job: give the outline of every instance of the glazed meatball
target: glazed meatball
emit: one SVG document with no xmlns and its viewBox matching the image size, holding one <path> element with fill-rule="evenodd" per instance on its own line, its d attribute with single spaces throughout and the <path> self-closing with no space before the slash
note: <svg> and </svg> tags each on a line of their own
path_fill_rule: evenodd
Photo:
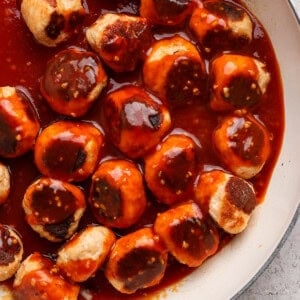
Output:
<svg viewBox="0 0 300 300">
<path fill-rule="evenodd" d="M 17 157 L 22 155 L 32 149 L 35 139 L 40 127 L 36 112 L 31 104 L 29 96 L 25 90 L 13 87 L 6 86 L 4 87 L 0 87 L 0 156 L 7 157 Z"/>
<path fill-rule="evenodd" d="M 155 151 L 148 155 L 145 159 L 145 177 L 148 187 L 156 197 L 158 201 L 170 205 L 185 200 L 193 194 L 193 184 L 196 173 L 196 146 L 192 138 L 186 135 L 180 134 L 171 134 L 159 145 Z"/>
<path fill-rule="evenodd" d="M 194 0 L 175 0 L 177 1 L 171 0 L 141 0 L 140 13 L 141 16 L 147 18 L 152 24 L 165 25 L 172 26 L 181 24 L 186 18 L 192 14 L 192 11 L 196 4 Z"/>
<path fill-rule="evenodd" d="M 26 191 L 24 196 L 22 205 L 25 212 L 26 220 L 33 230 L 37 232 L 42 237 L 53 242 L 60 242 L 67 239 L 77 230 L 78 224 L 85 210 L 86 205 L 84 195 L 81 189 L 71 184 L 57 180 L 46 178 L 40 178 L 29 186 Z"/>
<path fill-rule="evenodd" d="M 90 194 L 90 202 L 94 215 L 99 222 L 109 227 L 122 228 L 126 228 L 134 224 L 139 220 L 146 208 L 147 203 L 143 183 L 143 178 L 141 173 L 134 163 L 124 160 L 114 159 L 116 160 L 108 160 L 101 163 L 92 178 L 92 184 Z"/>
<path fill-rule="evenodd" d="M 59 274 L 58 269 L 51 260 L 43 256 L 39 253 L 35 252 L 26 258 L 22 263 L 17 273 L 13 284 L 14 290 L 14 300 L 40 300 L 44 299 L 51 300 L 77 300 L 79 293 L 79 286 L 69 283 Z"/>
<path fill-rule="evenodd" d="M 108 262 L 105 269 L 105 274 L 110 283 L 119 291 L 122 293 L 131 294 L 135 292 L 139 289 L 143 289 L 158 284 L 163 277 L 167 264 L 168 254 L 164 246 L 158 236 L 154 234 L 151 228 L 144 228 L 124 236 L 118 239 L 110 254 Z"/>
<path fill-rule="evenodd" d="M 248 108 L 260 102 L 262 97 L 266 92 L 268 84 L 270 80 L 270 75 L 265 68 L 265 64 L 258 60 L 251 57 L 240 55 L 225 54 L 215 59 L 212 63 L 211 70 L 211 95 L 210 104 L 211 108 L 217 111 L 222 111 L 231 110 L 239 108 Z"/>
<path fill-rule="evenodd" d="M 220 50 L 233 49 L 247 45 L 252 39 L 253 26 L 250 17 L 242 7 L 233 4 L 226 1 L 204 1 L 202 7 L 195 9 L 190 20 L 189 26 L 192 32 L 204 47 L 206 52 L 215 52 Z"/>
<path fill-rule="evenodd" d="M 131 71 L 135 69 L 138 63 L 145 58 L 146 52 L 150 46 L 152 41 L 152 34 L 147 19 L 141 17 L 125 15 L 126 14 L 114 14 L 108 13 L 99 17 L 94 24 L 93 24 L 87 29 L 86 34 L 87 39 L 90 45 L 100 56 L 105 63 L 107 65 L 113 70 L 117 72 Z"/>
<path fill-rule="evenodd" d="M 231 172 L 240 177 L 246 179 L 252 178 L 261 171 L 270 154 L 270 146 L 272 137 L 264 125 L 250 114 L 237 114 L 228 116 L 222 119 L 218 126 L 213 133 L 213 142 L 220 159 Z"/>
<path fill-rule="evenodd" d="M 83 282 L 92 276 L 101 266 L 109 253 L 116 239 L 114 233 L 106 227 L 100 226 L 88 226 L 82 231 L 74 236 L 65 244 L 62 247 L 58 252 L 57 265 L 73 282 Z"/>
<path fill-rule="evenodd" d="M 237 234 L 243 231 L 246 227 L 250 218 L 251 213 L 256 205 L 256 197 L 252 185 L 243 179 L 220 170 L 214 170 L 208 172 L 202 173 L 195 188 L 196 201 L 204 211 L 208 211 L 209 214 L 222 229 L 231 234 Z"/>
<path fill-rule="evenodd" d="M 78 49 L 73 48 L 67 50 L 61 51 L 48 62 L 45 74 L 41 81 L 41 90 L 42 94 L 52 109 L 61 114 L 73 117 L 80 117 L 85 114 L 100 94 L 107 83 L 107 76 L 99 59 L 96 54 Z"/>
<path fill-rule="evenodd" d="M 143 66 L 143 77 L 145 85 L 161 99 L 172 106 L 185 105 L 190 103 L 194 100 L 199 100 L 204 92 L 206 77 L 204 63 L 196 47 L 190 42 L 179 36 L 175 36 L 157 41 L 150 50 Z"/>
<path fill-rule="evenodd" d="M 55 47 L 60 43 L 67 40 L 71 35 L 72 31 L 75 31 L 77 26 L 80 24 L 85 14 L 85 11 L 82 5 L 82 0 L 57 0 L 53 1 L 45 0 L 21 0 L 21 11 L 23 19 L 36 40 L 39 43 L 49 47 Z"/>
<path fill-rule="evenodd" d="M 154 231 L 163 241 L 170 252 L 180 263 L 188 265 L 190 267 L 199 267 L 206 259 L 217 251 L 219 242 L 219 236 L 215 228 L 204 221 L 200 209 L 196 203 L 188 202 L 170 209 L 158 215 L 154 224 Z"/>
<path fill-rule="evenodd" d="M 58 121 L 43 129 L 36 141 L 34 155 L 35 153 L 35 163 L 41 173 L 46 176 L 66 181 L 81 181 L 86 179 L 93 173 L 102 154 L 102 150 L 104 143 L 104 138 L 102 133 L 94 126 L 90 123 L 84 122 Z"/>
<path fill-rule="evenodd" d="M 109 94 L 104 101 L 103 107 L 105 126 L 105 131 L 108 135 L 115 146 L 130 158 L 137 158 L 143 156 L 158 144 L 169 129 L 171 125 L 170 115 L 168 109 L 159 101 L 153 97 L 140 87 L 132 86 L 126 86 Z"/>
<path fill-rule="evenodd" d="M 5 202 L 9 194 L 10 190 L 10 174 L 7 166 L 0 162 L 0 205 Z"/>
<path fill-rule="evenodd" d="M 12 227 L 0 224 L 0 282 L 8 279 L 12 277 L 17 271 L 20 265 L 22 259 L 23 253 L 23 244 L 20 237 L 16 231 Z"/>
</svg>

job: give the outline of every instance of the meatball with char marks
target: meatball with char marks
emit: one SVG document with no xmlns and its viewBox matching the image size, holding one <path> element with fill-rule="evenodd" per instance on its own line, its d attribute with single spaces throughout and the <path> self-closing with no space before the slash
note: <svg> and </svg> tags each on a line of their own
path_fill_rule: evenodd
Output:
<svg viewBox="0 0 300 300">
<path fill-rule="evenodd" d="M 34 142 L 40 128 L 40 125 L 37 116 L 37 114 L 32 105 L 26 91 L 14 87 L 6 86 L 4 87 L 0 87 L 0 156 L 5 157 L 12 158 L 20 156 L 29 151 L 33 148 Z"/>
<path fill-rule="evenodd" d="M 12 277 L 17 271 L 20 266 L 23 255 L 23 244 L 19 235 L 12 227 L 0 224 L 0 282 L 8 279 Z"/>
<path fill-rule="evenodd" d="M 7 166 L 0 162 L 0 205 L 4 203 L 8 197 L 10 190 L 10 174 L 9 170 Z"/>
<path fill-rule="evenodd" d="M 48 62 L 46 70 L 41 82 L 41 90 L 42 94 L 52 109 L 61 114 L 73 117 L 80 117 L 85 114 L 100 94 L 107 83 L 107 76 L 97 55 L 91 52 L 85 51 L 74 48 L 59 52 Z"/>
<path fill-rule="evenodd" d="M 105 130 L 115 146 L 130 158 L 137 158 L 143 156 L 157 145 L 170 128 L 171 124 L 170 115 L 168 109 L 158 100 L 153 97 L 140 87 L 132 86 L 126 86 L 107 95 L 106 99 L 104 100 L 103 107 L 105 126 Z"/>
<path fill-rule="evenodd" d="M 180 134 L 171 134 L 150 154 L 145 159 L 145 177 L 148 187 L 156 197 L 158 201 L 170 205 L 185 200 L 193 194 L 193 184 L 196 173 L 196 145 L 192 138 L 186 135 Z"/>
<path fill-rule="evenodd" d="M 213 110 L 220 111 L 226 111 L 241 108 L 249 108 L 260 102 L 267 89 L 268 84 L 270 80 L 270 74 L 266 71 L 265 64 L 254 58 L 246 56 L 240 55 L 224 54 L 213 60 L 211 68 L 211 94 L 210 105 Z"/>
<path fill-rule="evenodd" d="M 191 103 L 196 100 L 200 100 L 204 92 L 206 81 L 206 73 L 203 59 L 201 57 L 196 47 L 189 41 L 179 36 L 174 36 L 174 37 L 162 39 L 154 43 L 153 46 L 149 52 L 143 67 L 143 79 L 146 86 L 162 100 L 167 103 L 172 107 L 180 106 L 184 106 Z"/>
<path fill-rule="evenodd" d="M 54 47 L 60 43 L 67 40 L 76 29 L 83 19 L 85 14 L 86 13 L 81 0 L 57 0 L 53 1 L 49 0 L 21 0 L 21 10 L 22 16 L 26 24 L 33 35 L 37 42 L 45 46 Z"/>
<path fill-rule="evenodd" d="M 167 264 L 168 254 L 159 237 L 153 233 L 152 228 L 144 228 L 124 236 L 118 239 L 110 254 L 108 262 L 105 268 L 105 274 L 110 283 L 119 291 L 126 294 L 132 294 L 138 290 L 153 286 L 159 283 L 163 277 Z"/>
<path fill-rule="evenodd" d="M 107 65 L 113 70 L 117 72 L 133 71 L 139 62 L 145 58 L 146 52 L 151 45 L 152 40 L 152 36 L 149 24 L 147 19 L 141 17 L 125 15 L 126 14 L 114 14 L 108 13 L 101 16 L 87 29 L 86 34 L 87 39 L 90 45 L 100 56 L 105 63 Z"/>
<path fill-rule="evenodd" d="M 99 222 L 109 227 L 120 228 L 128 228 L 139 220 L 146 208 L 146 198 L 143 183 L 143 178 L 141 173 L 134 163 L 124 160 L 114 159 L 116 160 L 108 160 L 101 163 L 92 178 L 92 184 L 90 194 L 90 202 L 94 215 Z"/>
<path fill-rule="evenodd" d="M 217 251 L 219 243 L 219 236 L 215 228 L 207 223 L 205 221 L 198 205 L 192 202 L 188 202 L 170 209 L 158 215 L 154 224 L 154 231 L 161 239 L 165 244 L 167 248 L 170 252 L 180 263 L 188 265 L 190 267 L 199 267 L 206 259 Z"/>
<path fill-rule="evenodd" d="M 77 229 L 80 220 L 86 208 L 85 198 L 81 189 L 71 184 L 57 180 L 46 178 L 40 178 L 29 186 L 26 191 L 24 196 L 22 205 L 25 212 L 26 220 L 33 230 L 38 233 L 42 237 L 53 242 L 60 242 L 69 238 Z"/>
<path fill-rule="evenodd" d="M 35 163 L 41 173 L 46 176 L 66 181 L 81 181 L 86 179 L 93 173 L 102 154 L 102 150 L 104 143 L 104 138 L 100 130 L 90 123 L 84 122 L 58 121 L 44 128 L 36 140 L 34 155 L 35 153 Z"/>
<path fill-rule="evenodd" d="M 242 178 L 247 179 L 251 178 L 258 174 L 262 169 L 270 154 L 271 142 L 271 136 L 266 127 L 251 114 L 238 111 L 234 114 L 226 117 L 221 120 L 218 126 L 213 133 L 213 142 L 220 159 L 229 170 L 236 175 Z"/>
</svg>

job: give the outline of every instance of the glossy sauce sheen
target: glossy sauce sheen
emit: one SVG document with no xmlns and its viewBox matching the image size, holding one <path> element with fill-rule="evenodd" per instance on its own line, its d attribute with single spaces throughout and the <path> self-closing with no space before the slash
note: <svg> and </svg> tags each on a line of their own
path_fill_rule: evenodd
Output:
<svg viewBox="0 0 300 300">
<path fill-rule="evenodd" d="M 45 73 L 46 62 L 61 50 L 71 46 L 78 46 L 85 49 L 91 50 L 84 36 L 85 29 L 94 22 L 101 13 L 117 11 L 127 13 L 137 14 L 139 1 L 85 0 L 89 11 L 78 34 L 65 44 L 53 49 L 38 45 L 25 25 L 20 15 L 19 4 L 14 0 L 3 0 L 0 4 L 0 86 L 23 86 L 28 89 L 33 99 L 33 104 L 38 112 L 42 128 L 55 120 L 63 119 L 51 110 L 42 97 L 39 90 L 41 76 Z M 251 15 L 254 26 L 254 41 L 236 52 L 256 57 L 266 62 L 267 68 L 272 78 L 268 88 L 266 99 L 256 106 L 252 112 L 260 118 L 266 125 L 273 137 L 272 144 L 272 153 L 261 173 L 251 181 L 254 185 L 259 201 L 262 201 L 265 192 L 280 150 L 284 128 L 283 97 L 279 71 L 271 44 L 263 28 L 255 18 Z M 33 162 L 33 153 L 31 152 L 17 159 L 9 159 L 4 161 L 9 165 L 12 176 L 12 185 L 10 197 L 6 203 L 0 207 L 0 222 L 9 225 L 13 225 L 21 235 L 25 250 L 24 259 L 35 250 L 50 256 L 55 255 L 59 245 L 40 238 L 25 222 L 24 213 L 20 205 L 27 186 L 40 176 Z M 182 128 L 195 135 L 199 140 L 201 147 L 198 156 L 198 163 L 201 169 L 208 169 L 212 166 L 221 164 L 212 148 L 211 133 L 218 123 L 220 113 L 216 114 L 207 107 L 207 93 L 203 95 L 204 100 L 172 111 L 173 128 Z M 152 293 L 180 279 L 193 270 L 176 262 L 170 257 L 166 274 L 160 285 L 154 288 L 141 291 L 132 296 L 122 295 L 111 287 L 100 270 L 94 277 L 82 285 L 91 291 L 94 299 L 113 299 L 128 298 L 132 299 Z M 108 69 L 109 83 L 107 87 L 93 106 L 89 113 L 82 118 L 86 120 L 91 120 L 98 124 L 102 125 L 101 110 L 101 101 L 106 93 L 113 90 L 126 83 L 142 84 L 141 77 L 141 70 L 140 65 L 135 72 L 116 75 Z M 133 229 L 152 223 L 158 211 L 165 210 L 165 206 L 159 205 L 154 201 L 149 200 L 149 206 L 145 215 L 142 219 Z M 154 35 L 156 39 L 172 35 L 179 30 L 159 28 Z M 90 223 L 97 223 L 88 209 L 81 222 L 81 228 Z M 122 155 L 108 143 L 105 150 L 107 155 Z M 226 244 L 231 237 L 220 231 L 221 247 Z M 181 28 L 178 33 L 193 40 L 190 33 Z M 89 180 L 81 184 L 87 196 L 90 184 Z M 201 54 L 207 63 L 211 57 L 207 57 L 203 49 L 199 46 Z M 128 231 L 116 231 L 117 235 L 122 235 Z M 162 1 L 156 1 L 158 6 Z"/>
</svg>

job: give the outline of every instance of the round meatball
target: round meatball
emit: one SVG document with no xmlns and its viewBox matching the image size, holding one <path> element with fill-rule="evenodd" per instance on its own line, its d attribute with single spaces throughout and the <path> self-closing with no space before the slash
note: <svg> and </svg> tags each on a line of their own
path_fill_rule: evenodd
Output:
<svg viewBox="0 0 300 300">
<path fill-rule="evenodd" d="M 232 110 L 239 108 L 247 108 L 259 103 L 262 97 L 265 93 L 270 79 L 270 75 L 265 68 L 265 64 L 258 60 L 251 57 L 240 55 L 224 54 L 213 60 L 211 67 L 211 90 L 210 105 L 213 110 L 220 111 Z"/>
<path fill-rule="evenodd" d="M 107 65 L 113 70 L 117 72 L 131 71 L 135 69 L 140 60 L 144 59 L 146 55 L 146 52 L 151 45 L 152 39 L 151 31 L 147 19 L 141 17 L 125 15 L 126 14 L 116 14 L 108 13 L 99 17 L 94 24 L 93 24 L 87 29 L 86 34 L 87 39 L 90 45 L 100 56 L 105 63 Z"/>
<path fill-rule="evenodd" d="M 75 282 L 81 282 L 85 281 L 89 278 L 101 267 L 110 251 L 116 239 L 114 233 L 106 227 L 100 226 L 88 226 L 82 231 L 72 237 L 72 239 L 62 246 L 58 252 L 57 265 L 63 273 Z"/>
<path fill-rule="evenodd" d="M 0 162 L 0 205 L 5 202 L 8 197 L 10 190 L 10 174 L 7 166 Z"/>
<path fill-rule="evenodd" d="M 154 234 L 151 228 L 144 228 L 124 236 L 117 240 L 112 250 L 107 264 L 105 268 L 105 273 L 106 277 L 115 288 L 122 293 L 131 294 L 135 292 L 139 289 L 150 287 L 158 284 L 164 275 L 167 264 L 168 254 L 164 246 L 157 235 Z"/>
<path fill-rule="evenodd" d="M 58 269 L 51 260 L 43 256 L 39 253 L 35 252 L 26 258 L 22 263 L 17 273 L 13 284 L 14 290 L 14 300 L 39 300 L 43 299 L 52 300 L 77 300 L 79 295 L 80 288 L 76 285 L 69 283 L 62 277 L 58 271 Z"/>
<path fill-rule="evenodd" d="M 145 159 L 145 177 L 148 187 L 156 197 L 158 201 L 170 205 L 187 199 L 193 195 L 193 184 L 196 173 L 196 146 L 193 140 L 188 136 L 181 134 L 171 134 L 159 145 L 155 151 L 148 155 Z"/>
<path fill-rule="evenodd" d="M 108 135 L 115 146 L 130 158 L 137 158 L 143 156 L 158 144 L 169 129 L 171 125 L 170 115 L 168 109 L 159 101 L 151 96 L 146 91 L 139 87 L 133 86 L 126 86 L 109 94 L 104 101 L 103 106 L 105 126 L 105 131 Z"/>
<path fill-rule="evenodd" d="M 42 94 L 52 109 L 61 114 L 73 117 L 80 117 L 85 114 L 100 94 L 107 83 L 107 76 L 97 55 L 93 53 L 74 48 L 62 51 L 55 55 L 48 63 L 44 76 L 41 81 L 41 90 Z"/>
<path fill-rule="evenodd" d="M 205 89 L 206 75 L 204 63 L 195 45 L 180 36 L 174 36 L 174 37 L 162 39 L 154 43 L 153 46 L 149 52 L 143 67 L 143 77 L 145 85 L 161 99 L 172 106 L 185 105 L 200 99 Z"/>
<path fill-rule="evenodd" d="M 143 183 L 143 178 L 141 173 L 134 163 L 124 160 L 115 159 L 117 160 L 108 160 L 101 163 L 92 178 L 92 184 L 90 194 L 90 202 L 94 215 L 99 222 L 109 227 L 122 228 L 128 228 L 139 220 L 146 208 L 147 203 Z"/>
<path fill-rule="evenodd" d="M 165 244 L 167 248 L 170 252 L 180 263 L 188 265 L 190 267 L 198 267 L 210 256 L 217 252 L 219 241 L 219 236 L 215 228 L 210 225 L 203 220 L 202 214 L 198 205 L 192 202 L 187 202 L 157 215 L 154 225 L 154 231 L 161 239 Z"/>
<path fill-rule="evenodd" d="M 42 237 L 53 242 L 60 242 L 67 239 L 77 230 L 78 224 L 86 208 L 85 198 L 81 189 L 71 184 L 57 180 L 46 178 L 40 178 L 29 186 L 26 191 L 24 196 L 22 205 L 25 212 L 26 221 L 31 227 L 35 231 Z"/>
<path fill-rule="evenodd" d="M 228 116 L 222 119 L 218 126 L 213 133 L 213 142 L 220 159 L 231 172 L 240 177 L 246 179 L 252 178 L 259 173 L 262 169 L 270 154 L 271 140 L 272 137 L 264 125 L 250 114 L 237 114 Z"/>
<path fill-rule="evenodd" d="M 104 138 L 102 133 L 94 126 L 90 123 L 82 122 L 58 121 L 43 129 L 36 141 L 34 155 L 35 153 L 35 163 L 41 173 L 46 176 L 66 181 L 81 181 L 87 179 L 94 171 L 102 154 L 102 150 L 104 143 Z"/>
<path fill-rule="evenodd" d="M 140 13 L 141 16 L 146 18 L 153 24 L 172 26 L 182 24 L 186 18 L 192 14 L 192 9 L 196 6 L 196 2 L 193 0 L 182 0 L 178 1 L 170 0 L 141 0 Z"/>
<path fill-rule="evenodd" d="M 12 158 L 20 156 L 32 149 L 35 139 L 40 127 L 36 112 L 31 104 L 29 96 L 25 90 L 13 87 L 6 86 L 4 87 L 0 87 L 0 156 Z"/>
<path fill-rule="evenodd" d="M 38 43 L 42 44 L 49 47 L 54 47 L 66 40 L 71 36 L 72 31 L 75 31 L 77 26 L 80 24 L 85 14 L 85 11 L 81 0 L 57 0 L 53 1 L 45 0 L 21 0 L 21 10 L 22 16 L 29 29 Z"/>
<path fill-rule="evenodd" d="M 192 32 L 204 47 L 206 52 L 213 52 L 213 53 L 222 49 L 236 49 L 248 44 L 252 40 L 253 28 L 252 22 L 249 16 L 242 7 L 226 1 L 204 1 L 200 7 L 195 9 L 190 19 L 189 26 Z"/>
<path fill-rule="evenodd" d="M 256 205 L 256 199 L 255 192 L 251 184 L 243 179 L 220 170 L 214 170 L 200 174 L 197 184 L 195 188 L 196 201 L 204 211 L 207 211 L 217 224 L 225 231 L 231 234 L 237 234 L 243 231 L 246 227 L 250 218 L 251 213 Z"/>
<path fill-rule="evenodd" d="M 12 227 L 0 224 L 0 282 L 8 279 L 12 277 L 17 271 L 20 265 L 23 255 L 23 244 L 20 237 L 16 231 Z"/>
</svg>

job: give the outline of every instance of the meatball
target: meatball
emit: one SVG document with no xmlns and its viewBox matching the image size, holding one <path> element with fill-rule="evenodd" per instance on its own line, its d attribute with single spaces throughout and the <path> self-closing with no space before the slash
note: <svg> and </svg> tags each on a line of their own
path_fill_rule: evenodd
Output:
<svg viewBox="0 0 300 300">
<path fill-rule="evenodd" d="M 148 155 L 145 159 L 145 179 L 149 188 L 156 197 L 158 201 L 170 205 L 184 200 L 193 195 L 193 184 L 196 173 L 196 146 L 192 138 L 183 134 L 171 134 L 159 145 L 155 151 Z"/>
<path fill-rule="evenodd" d="M 32 149 L 35 139 L 40 127 L 36 112 L 31 104 L 29 96 L 25 90 L 13 87 L 6 86 L 4 87 L 0 87 L 0 156 L 7 157 L 17 157 L 22 155 Z"/>
<path fill-rule="evenodd" d="M 205 1 L 201 7 L 195 9 L 190 19 L 189 26 L 192 32 L 204 47 L 206 52 L 215 52 L 221 50 L 232 49 L 236 49 L 248 44 L 252 40 L 253 26 L 250 17 L 243 8 L 227 1 Z"/>
<path fill-rule="evenodd" d="M 198 182 L 195 188 L 196 201 L 204 211 L 207 211 L 217 224 L 225 231 L 231 234 L 237 234 L 243 231 L 246 227 L 250 218 L 251 213 L 256 205 L 256 197 L 252 185 L 245 180 L 220 170 L 215 170 L 203 173 L 199 177 Z"/>
<path fill-rule="evenodd" d="M 5 202 L 8 197 L 10 190 L 10 174 L 7 166 L 0 162 L 0 205 Z"/>
<path fill-rule="evenodd" d="M 93 53 L 74 48 L 60 52 L 48 62 L 44 76 L 41 81 L 41 92 L 44 97 L 53 110 L 61 114 L 73 117 L 80 117 L 85 114 L 100 94 L 107 83 L 107 76 L 97 55 Z"/>
<path fill-rule="evenodd" d="M 108 135 L 115 146 L 130 158 L 137 158 L 143 156 L 158 144 L 169 129 L 171 125 L 170 115 L 168 109 L 159 101 L 153 97 L 140 87 L 132 86 L 126 86 L 109 94 L 104 101 L 103 107 L 105 126 L 105 131 Z"/>
<path fill-rule="evenodd" d="M 37 232 L 42 237 L 53 242 L 60 242 L 67 239 L 77 230 L 78 224 L 86 208 L 85 198 L 81 189 L 71 184 L 57 180 L 46 178 L 40 178 L 29 186 L 26 191 L 24 196 L 22 205 L 25 212 L 26 220 L 33 230 Z"/>
<path fill-rule="evenodd" d="M 102 154 L 102 150 L 104 143 L 104 138 L 102 133 L 94 126 L 90 123 L 84 122 L 58 121 L 43 129 L 36 141 L 34 154 L 36 165 L 42 174 L 49 177 L 66 181 L 81 181 L 86 179 L 93 173 Z"/>
<path fill-rule="evenodd" d="M 147 19 L 141 17 L 125 15 L 126 14 L 116 14 L 108 13 L 99 17 L 94 24 L 93 24 L 87 29 L 86 34 L 87 39 L 90 45 L 100 56 L 105 63 L 107 65 L 116 72 L 131 71 L 135 69 L 139 61 L 144 59 L 146 55 L 146 52 L 151 45 L 152 39 L 151 31 Z"/>
<path fill-rule="evenodd" d="M 116 239 L 114 233 L 106 227 L 100 226 L 88 226 L 81 232 L 72 237 L 58 252 L 57 265 L 63 273 L 67 275 L 73 282 L 82 282 L 91 277 L 104 262 L 111 249 Z"/>
<path fill-rule="evenodd" d="M 175 0 L 177 1 L 171 0 L 141 0 L 140 13 L 141 16 L 146 18 L 153 24 L 172 26 L 182 24 L 186 18 L 192 14 L 192 11 L 196 4 L 194 0 Z"/>
<path fill-rule="evenodd" d="M 13 284 L 14 290 L 14 300 L 39 300 L 43 299 L 52 300 L 77 300 L 79 295 L 79 286 L 69 283 L 62 277 L 58 271 L 58 269 L 51 260 L 43 256 L 39 253 L 35 252 L 26 258 L 22 263 L 17 273 Z"/>
<path fill-rule="evenodd" d="M 268 84 L 270 80 L 270 75 L 265 68 L 265 64 L 258 60 L 251 57 L 240 55 L 224 54 L 213 60 L 211 68 L 211 93 L 210 104 L 211 108 L 217 111 L 225 111 L 240 108 L 248 108 L 260 102 L 261 98 L 266 92 Z"/>
<path fill-rule="evenodd" d="M 119 291 L 122 293 L 131 294 L 135 292 L 139 289 L 150 287 L 158 284 L 164 275 L 167 264 L 168 254 L 164 246 L 157 235 L 154 234 L 151 228 L 144 228 L 119 238 L 112 250 L 107 264 L 105 268 L 105 274 L 110 283 Z"/>
<path fill-rule="evenodd" d="M 220 159 L 231 172 L 240 177 L 246 179 L 252 178 L 261 171 L 270 154 L 271 141 L 272 137 L 264 125 L 250 114 L 239 114 L 235 113 L 222 119 L 218 126 L 213 133 L 213 142 Z"/>
<path fill-rule="evenodd" d="M 14 275 L 17 271 L 20 265 L 22 259 L 23 253 L 23 244 L 20 237 L 16 231 L 12 227 L 0 224 L 0 282 L 8 279 Z"/>
<path fill-rule="evenodd" d="M 192 202 L 188 202 L 170 209 L 158 215 L 154 224 L 154 231 L 163 241 L 170 252 L 180 263 L 188 265 L 190 267 L 199 267 L 206 259 L 217 251 L 219 243 L 219 236 L 215 228 L 204 221 L 202 214 L 198 205 Z"/>
<path fill-rule="evenodd" d="M 206 76 L 204 62 L 194 44 L 179 36 L 175 36 L 157 41 L 149 52 L 143 67 L 143 77 L 145 85 L 161 99 L 172 106 L 185 105 L 190 103 L 195 100 L 199 100 L 203 94 L 205 87 Z"/>
<path fill-rule="evenodd" d="M 114 159 L 116 160 L 108 160 L 101 163 L 92 178 L 92 184 L 90 194 L 90 202 L 94 215 L 99 222 L 109 227 L 122 228 L 126 228 L 134 224 L 139 220 L 146 208 L 147 203 L 143 183 L 143 178 L 141 173 L 134 163 L 124 160 Z"/>
<path fill-rule="evenodd" d="M 55 47 L 60 43 L 67 40 L 71 35 L 72 31 L 75 31 L 77 26 L 80 24 L 85 14 L 85 11 L 82 5 L 82 0 L 57 0 L 53 1 L 45 0 L 21 0 L 21 10 L 22 16 L 29 29 L 38 43 L 42 44 L 49 47 Z"/>
</svg>

